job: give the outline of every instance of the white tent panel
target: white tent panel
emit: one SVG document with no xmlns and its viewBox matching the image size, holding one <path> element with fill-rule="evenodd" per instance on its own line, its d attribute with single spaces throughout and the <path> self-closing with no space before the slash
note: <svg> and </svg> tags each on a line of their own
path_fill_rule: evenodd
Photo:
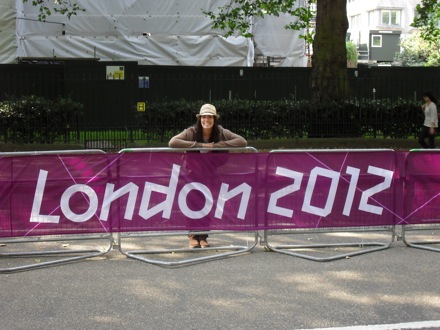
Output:
<svg viewBox="0 0 440 330">
<path fill-rule="evenodd" d="M 153 65 L 243 66 L 253 65 L 253 41 L 243 37 L 235 36 L 227 38 L 222 37 L 223 31 L 212 30 L 210 19 L 203 14 L 203 10 L 216 10 L 227 3 L 227 0 L 169 0 L 165 1 L 149 0 L 108 0 L 104 1 L 74 0 L 82 7 L 87 9 L 70 19 L 53 11 L 44 23 L 38 20 L 39 10 L 29 1 L 24 4 L 19 0 L 15 0 L 17 12 L 16 34 L 17 38 L 15 55 L 10 51 L 6 58 L 27 57 L 89 58 L 94 57 L 107 61 L 136 61 L 140 64 Z M 298 43 L 297 34 L 279 28 L 287 23 L 285 16 L 273 20 L 259 19 L 255 32 L 258 52 L 266 56 L 280 56 L 285 57 L 284 63 L 290 66 L 300 64 L 303 53 L 302 42 Z M 53 5 L 51 1 L 46 4 Z"/>
<path fill-rule="evenodd" d="M 50 36 L 62 31 L 51 26 L 57 24 L 65 24 L 66 34 L 84 36 L 137 36 L 146 33 L 162 35 L 190 35 L 213 34 L 221 34 L 223 32 L 211 30 L 211 20 L 202 13 L 202 9 L 208 10 L 207 1 L 169 0 L 161 2 L 156 0 L 131 1 L 131 6 L 127 6 L 126 2 L 120 0 L 104 1 L 93 1 L 95 2 L 77 0 L 80 5 L 86 8 L 86 12 L 80 12 L 77 16 L 73 16 L 70 20 L 63 16 L 54 13 L 44 22 L 33 21 L 38 19 L 38 10 L 29 4 L 24 4 L 23 19 L 27 21 L 21 32 L 26 35 L 44 34 Z"/>
<path fill-rule="evenodd" d="M 16 42 L 16 30 L 15 23 L 16 15 L 15 0 L 2 0 L 0 4 L 0 63 L 12 63 L 15 59 L 15 52 L 17 47 Z"/>
<path fill-rule="evenodd" d="M 299 38 L 300 33 L 301 32 L 289 29 L 285 29 L 286 25 L 294 19 L 291 16 L 282 14 L 278 17 L 271 16 L 263 18 L 254 18 L 254 36 L 256 54 L 262 54 L 265 56 L 272 56 L 285 58 L 279 63 L 279 66 L 305 66 L 307 61 L 305 54 L 305 44 L 303 40 Z"/>
<path fill-rule="evenodd" d="M 234 38 L 230 40 L 215 36 L 189 36 L 185 37 L 173 36 L 157 36 L 155 37 L 142 38 L 136 37 L 131 38 L 115 37 L 66 37 L 50 39 L 43 37 L 35 37 L 22 43 L 17 57 L 29 57 L 28 54 L 41 54 L 34 57 L 81 58 L 96 58 L 109 61 L 136 61 L 140 64 L 147 65 L 180 65 L 223 66 L 227 65 L 234 66 L 246 66 L 246 53 L 248 49 L 247 40 L 243 38 Z"/>
</svg>

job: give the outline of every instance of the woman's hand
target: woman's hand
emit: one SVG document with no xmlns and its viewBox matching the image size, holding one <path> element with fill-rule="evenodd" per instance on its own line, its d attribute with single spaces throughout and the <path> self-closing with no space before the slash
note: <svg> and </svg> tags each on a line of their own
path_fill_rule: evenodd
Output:
<svg viewBox="0 0 440 330">
<path fill-rule="evenodd" d="M 214 142 L 210 142 L 212 143 L 203 143 L 202 146 L 204 148 L 213 148 L 214 144 Z"/>
</svg>

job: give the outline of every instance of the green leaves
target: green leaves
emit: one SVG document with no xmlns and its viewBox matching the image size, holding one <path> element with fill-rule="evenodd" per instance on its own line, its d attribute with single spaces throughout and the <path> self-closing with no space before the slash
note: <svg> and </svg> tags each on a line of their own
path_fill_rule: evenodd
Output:
<svg viewBox="0 0 440 330">
<path fill-rule="evenodd" d="M 299 36 L 310 44 L 313 40 L 314 35 L 311 28 L 312 26 L 312 20 L 315 14 L 311 5 L 317 2 L 313 0 L 308 1 L 308 5 L 303 7 L 297 7 L 298 1 L 292 0 L 257 0 L 253 1 L 241 0 L 231 0 L 230 3 L 222 7 L 219 7 L 217 12 L 209 11 L 201 11 L 212 20 L 212 28 L 225 31 L 224 37 L 228 37 L 235 34 L 250 38 L 253 37 L 251 29 L 252 25 L 252 17 L 278 16 L 283 13 L 292 16 L 293 21 L 285 26 L 286 29 L 290 29 L 299 30 L 306 29 L 306 33 Z"/>
<path fill-rule="evenodd" d="M 416 32 L 406 37 L 400 41 L 401 52 L 396 53 L 394 60 L 394 65 L 411 66 L 440 66 L 440 38 L 436 41 L 428 41 L 423 38 L 422 37 L 420 32 Z"/>
<path fill-rule="evenodd" d="M 83 105 L 68 98 L 59 97 L 55 100 L 50 100 L 40 96 L 30 95 L 31 96 L 11 97 L 7 100 L 0 102 L 0 127 L 7 128 L 5 138 L 14 143 L 51 143 L 60 138 L 65 138 L 70 129 L 74 129 L 78 125 L 78 121 L 82 113 Z"/>
<path fill-rule="evenodd" d="M 261 101 L 241 99 L 225 100 L 218 100 L 213 102 L 221 115 L 220 124 L 229 129 L 249 139 L 274 139 L 310 137 L 373 137 L 406 138 L 416 135 L 423 120 L 419 104 L 414 101 L 400 99 L 396 100 L 384 99 L 354 99 L 321 103 L 306 100 L 298 101 L 292 98 L 273 101 Z M 137 121 L 145 132 L 161 141 L 167 141 L 174 135 L 195 122 L 195 114 L 204 102 L 200 101 L 188 101 L 182 100 L 151 103 L 148 112 L 140 113 Z"/>
<path fill-rule="evenodd" d="M 440 5 L 437 0 L 422 0 L 421 3 L 416 6 L 416 11 L 417 13 L 411 26 L 420 28 L 422 38 L 429 42 L 437 42 L 440 38 Z"/>
<path fill-rule="evenodd" d="M 73 15 L 77 15 L 78 12 L 85 12 L 85 9 L 79 6 L 76 2 L 69 0 L 55 0 L 53 7 L 54 12 L 66 16 L 69 20 Z M 38 19 L 41 21 L 46 21 L 47 17 L 53 14 L 51 10 L 52 6 L 49 6 L 49 0 L 32 0 L 32 5 L 38 8 L 39 12 Z M 23 3 L 29 2 L 29 0 L 23 0 Z"/>
<path fill-rule="evenodd" d="M 357 62 L 359 54 L 356 45 L 352 41 L 348 41 L 346 42 L 347 54 L 347 61 Z"/>
</svg>

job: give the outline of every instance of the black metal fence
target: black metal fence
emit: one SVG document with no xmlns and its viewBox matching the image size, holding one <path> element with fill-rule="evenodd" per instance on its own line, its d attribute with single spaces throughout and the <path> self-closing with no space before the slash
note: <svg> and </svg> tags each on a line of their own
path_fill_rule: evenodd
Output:
<svg viewBox="0 0 440 330">
<path fill-rule="evenodd" d="M 205 102 L 211 102 L 217 105 L 222 114 L 222 122 L 229 128 L 240 131 L 249 138 L 263 138 L 276 135 L 309 136 L 369 135 L 375 137 L 389 134 L 383 128 L 383 122 L 393 120 L 400 126 L 401 116 L 397 113 L 379 113 L 375 111 L 359 110 L 355 113 L 346 108 L 332 111 L 331 117 L 325 112 L 316 112 L 313 117 L 303 112 L 280 106 L 280 100 L 293 100 L 298 102 L 310 99 L 311 93 L 309 88 L 310 68 L 238 67 L 177 67 L 141 66 L 134 62 L 103 62 L 71 61 L 63 62 L 51 61 L 50 63 L 30 62 L 23 64 L 0 65 L 0 102 L 15 96 L 36 95 L 50 99 L 62 96 L 83 104 L 82 119 L 66 126 L 59 140 L 83 142 L 86 147 L 98 147 L 109 150 L 117 150 L 128 146 L 135 141 L 165 141 L 173 134 L 193 123 L 199 105 Z M 440 95 L 440 68 L 413 68 L 366 66 L 348 70 L 351 96 L 353 100 L 395 100 L 402 99 L 420 102 L 423 91 L 432 90 L 436 95 Z M 248 100 L 254 102 L 265 102 L 265 114 L 255 115 L 255 105 L 243 106 L 237 113 L 227 108 L 232 100 Z M 8 125 L 0 124 L 0 138 L 6 142 L 10 137 Z M 109 70 L 123 71 L 123 79 L 108 79 Z M 157 106 L 163 107 L 169 105 L 168 112 L 174 116 L 158 115 Z M 405 113 L 407 123 L 415 121 L 418 128 L 419 122 L 415 114 Z M 31 123 L 27 123 L 23 130 L 35 130 Z M 183 103 L 194 108 L 180 111 Z M 263 111 L 259 105 L 257 111 Z M 414 128 L 406 128 L 412 132 Z"/>
</svg>

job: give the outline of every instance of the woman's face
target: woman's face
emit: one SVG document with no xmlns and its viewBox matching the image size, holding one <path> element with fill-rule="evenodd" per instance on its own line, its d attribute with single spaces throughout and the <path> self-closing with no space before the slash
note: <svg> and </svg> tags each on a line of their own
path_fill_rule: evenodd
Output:
<svg viewBox="0 0 440 330">
<path fill-rule="evenodd" d="M 203 115 L 199 117 L 201 118 L 200 119 L 201 123 L 203 129 L 212 129 L 212 128 L 214 125 L 214 117 L 211 115 Z"/>
<path fill-rule="evenodd" d="M 424 101 L 426 102 L 430 102 L 431 101 L 429 97 L 427 96 L 423 96 Z"/>
</svg>

